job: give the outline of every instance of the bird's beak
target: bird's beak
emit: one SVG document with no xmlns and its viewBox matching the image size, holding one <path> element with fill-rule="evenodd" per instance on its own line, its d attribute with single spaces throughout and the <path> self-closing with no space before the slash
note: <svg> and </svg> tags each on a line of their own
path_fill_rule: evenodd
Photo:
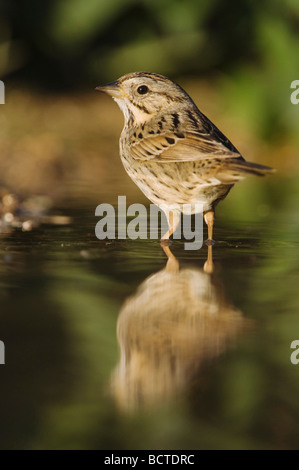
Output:
<svg viewBox="0 0 299 470">
<path fill-rule="evenodd" d="M 113 97 L 114 98 L 123 98 L 123 96 L 124 96 L 120 87 L 118 81 L 114 81 L 105 85 L 96 87 L 95 90 L 103 92 Z"/>
</svg>

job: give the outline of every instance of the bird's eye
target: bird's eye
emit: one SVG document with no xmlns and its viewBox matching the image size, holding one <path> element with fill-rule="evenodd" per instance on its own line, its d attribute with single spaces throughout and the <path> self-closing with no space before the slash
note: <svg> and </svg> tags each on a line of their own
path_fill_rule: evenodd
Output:
<svg viewBox="0 0 299 470">
<path fill-rule="evenodd" d="M 146 85 L 142 85 L 137 88 L 137 92 L 142 95 L 146 94 L 148 91 L 148 87 Z"/>
</svg>

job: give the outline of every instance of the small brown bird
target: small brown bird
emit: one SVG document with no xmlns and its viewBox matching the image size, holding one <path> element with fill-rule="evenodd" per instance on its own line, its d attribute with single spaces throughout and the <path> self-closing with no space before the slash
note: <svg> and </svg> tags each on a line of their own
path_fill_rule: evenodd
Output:
<svg viewBox="0 0 299 470">
<path fill-rule="evenodd" d="M 164 211 L 168 221 L 169 229 L 162 239 L 167 241 L 179 225 L 180 213 L 184 211 L 183 205 L 202 204 L 204 218 L 208 228 L 208 240 L 212 241 L 215 207 L 228 193 L 234 184 L 249 174 L 263 176 L 273 171 L 270 167 L 245 161 L 236 148 L 206 116 L 201 113 L 187 93 L 178 85 L 164 76 L 152 73 L 137 72 L 123 76 L 116 81 L 95 89 L 111 95 L 124 114 L 125 122 L 120 139 L 120 156 L 126 171 L 135 183 L 154 204 L 168 206 Z M 173 204 L 176 208 L 172 209 Z"/>
</svg>

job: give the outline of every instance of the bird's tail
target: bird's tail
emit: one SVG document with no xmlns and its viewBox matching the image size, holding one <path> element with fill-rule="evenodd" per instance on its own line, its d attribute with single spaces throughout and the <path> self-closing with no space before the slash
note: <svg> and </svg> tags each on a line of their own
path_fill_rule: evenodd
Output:
<svg viewBox="0 0 299 470">
<path fill-rule="evenodd" d="M 250 162 L 244 160 L 240 160 L 234 161 L 232 160 L 228 162 L 228 167 L 232 170 L 240 171 L 241 172 L 246 174 L 250 174 L 258 176 L 264 176 L 268 174 L 274 173 L 276 170 L 270 167 L 256 163 Z"/>
<path fill-rule="evenodd" d="M 229 183 L 233 183 L 238 181 L 244 178 L 248 175 L 265 176 L 274 173 L 276 170 L 270 167 L 256 163 L 248 162 L 244 160 L 238 159 L 229 159 L 231 160 L 226 160 L 225 164 L 217 175 L 218 178 L 223 182 Z"/>
</svg>

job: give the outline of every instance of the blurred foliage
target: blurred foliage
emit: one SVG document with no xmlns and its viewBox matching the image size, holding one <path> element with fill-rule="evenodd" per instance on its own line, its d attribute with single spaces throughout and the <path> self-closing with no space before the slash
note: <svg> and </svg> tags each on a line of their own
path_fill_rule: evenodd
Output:
<svg viewBox="0 0 299 470">
<path fill-rule="evenodd" d="M 245 0 L 238 2 L 232 10 L 230 0 L 212 0 L 200 2 L 193 0 L 180 1 L 174 0 L 129 0 L 125 2 L 121 0 L 67 0 L 25 1 L 2 0 L 1 19 L 2 68 L 1 75 L 17 70 L 38 83 L 42 82 L 51 87 L 75 86 L 85 81 L 97 79 L 109 79 L 125 72 L 140 69 L 158 71 L 171 75 L 194 74 L 209 74 L 213 72 L 227 72 L 248 66 L 271 74 L 279 63 L 285 74 L 298 69 L 298 49 L 299 5 L 294 1 L 288 0 L 282 4 L 277 0 L 267 0 L 262 3 Z"/>
</svg>

